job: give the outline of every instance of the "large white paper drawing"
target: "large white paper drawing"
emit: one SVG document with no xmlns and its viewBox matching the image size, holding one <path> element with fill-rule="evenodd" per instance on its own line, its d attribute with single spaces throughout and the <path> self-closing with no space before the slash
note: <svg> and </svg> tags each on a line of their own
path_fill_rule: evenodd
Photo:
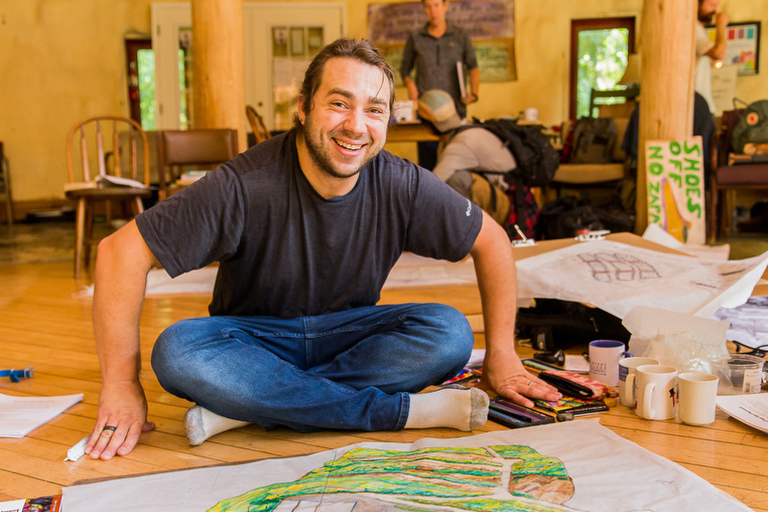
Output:
<svg viewBox="0 0 768 512">
<path fill-rule="evenodd" d="M 226 506 L 245 504 L 240 510 L 347 511 L 354 510 L 439 510 L 428 501 L 442 500 L 441 511 L 478 510 L 512 511 L 653 512 L 745 511 L 749 509 L 691 472 L 620 437 L 593 420 L 578 421 L 450 439 L 423 439 L 413 444 L 391 443 L 365 443 L 302 457 L 264 460 L 252 463 L 172 472 L 68 487 L 63 490 L 63 509 L 84 512 L 109 510 L 113 512 L 141 510 L 147 512 L 227 510 Z M 345 481 L 336 480 L 323 468 L 337 468 L 352 458 L 355 465 L 378 449 L 391 453 L 392 461 L 376 452 L 383 476 L 356 480 L 367 492 L 343 493 L 338 487 L 350 484 L 349 475 L 357 475 L 356 467 L 349 466 Z M 419 496 L 407 493 L 393 494 L 388 483 L 402 487 L 407 483 L 418 483 L 420 476 L 414 470 L 437 477 L 433 488 L 450 481 L 449 489 L 458 489 L 456 496 L 439 498 L 435 494 Z M 474 448 L 477 470 L 468 486 L 452 465 L 451 456 L 436 457 L 437 448 L 461 450 L 471 462 Z M 479 503 L 474 509 L 445 502 L 461 500 L 462 491 L 470 488 L 479 488 L 478 496 L 495 503 Z M 404 471 L 392 464 L 394 459 L 405 459 L 409 469 Z M 248 502 L 253 496 L 263 496 L 259 503 Z"/>
<path fill-rule="evenodd" d="M 522 299 L 537 298 L 551 298 L 590 303 L 622 319 L 635 306 L 642 305 L 709 318 L 718 307 L 736 307 L 746 302 L 756 284 L 768 265 L 768 253 L 752 258 L 734 261 L 709 260 L 654 251 L 607 240 L 581 243 L 518 261 L 518 297 Z"/>
</svg>

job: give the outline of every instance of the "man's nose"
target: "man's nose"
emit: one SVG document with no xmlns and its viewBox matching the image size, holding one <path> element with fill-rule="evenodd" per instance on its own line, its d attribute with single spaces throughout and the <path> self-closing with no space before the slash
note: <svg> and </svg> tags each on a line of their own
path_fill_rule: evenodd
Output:
<svg viewBox="0 0 768 512">
<path fill-rule="evenodd" d="M 346 130 L 355 134 L 356 135 L 362 134 L 366 132 L 365 113 L 360 109 L 350 109 L 346 117 L 344 126 Z"/>
</svg>

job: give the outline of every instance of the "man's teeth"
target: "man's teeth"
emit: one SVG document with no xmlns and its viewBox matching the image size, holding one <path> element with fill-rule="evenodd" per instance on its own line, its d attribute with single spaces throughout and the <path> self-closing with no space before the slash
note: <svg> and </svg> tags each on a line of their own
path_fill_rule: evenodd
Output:
<svg viewBox="0 0 768 512">
<path fill-rule="evenodd" d="M 334 139 L 337 144 L 346 149 L 351 150 L 357 150 L 363 147 L 363 145 L 356 145 L 348 144 L 336 139 Z"/>
</svg>

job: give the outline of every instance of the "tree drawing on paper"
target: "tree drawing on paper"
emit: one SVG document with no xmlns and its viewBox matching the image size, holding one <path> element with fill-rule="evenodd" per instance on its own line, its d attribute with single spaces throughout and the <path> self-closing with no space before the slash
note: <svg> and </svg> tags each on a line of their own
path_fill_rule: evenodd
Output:
<svg viewBox="0 0 768 512">
<path fill-rule="evenodd" d="M 650 279 L 659 279 L 661 276 L 652 265 L 631 255 L 619 253 L 581 253 L 578 257 L 591 268 L 594 279 L 601 282 L 608 283 L 616 281 L 620 282 L 635 281 L 642 281 Z"/>
<path fill-rule="evenodd" d="M 458 511 L 541 512 L 575 510 L 562 505 L 574 494 L 574 485 L 560 459 L 542 455 L 526 445 L 497 445 L 477 448 L 427 448 L 410 451 L 398 451 L 360 448 L 351 450 L 338 459 L 330 461 L 295 481 L 268 485 L 216 504 L 209 512 L 331 511 L 335 512 L 396 511 Z"/>
</svg>

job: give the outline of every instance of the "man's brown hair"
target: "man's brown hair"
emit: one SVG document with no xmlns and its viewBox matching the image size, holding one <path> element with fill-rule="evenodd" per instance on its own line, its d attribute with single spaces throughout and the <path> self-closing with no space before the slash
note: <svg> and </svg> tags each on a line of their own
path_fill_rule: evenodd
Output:
<svg viewBox="0 0 768 512">
<path fill-rule="evenodd" d="M 327 61 L 337 57 L 354 59 L 362 63 L 371 65 L 381 70 L 389 84 L 390 92 L 389 105 L 390 119 L 393 114 L 395 96 L 394 79 L 394 72 L 391 66 L 385 60 L 376 46 L 369 41 L 364 39 L 358 40 L 346 38 L 341 38 L 328 45 L 317 54 L 308 67 L 301 87 L 300 94 L 303 98 L 303 113 L 308 116 L 313 106 L 313 97 L 321 83 L 323 72 Z M 295 124 L 298 124 L 298 119 L 295 119 Z"/>
</svg>

